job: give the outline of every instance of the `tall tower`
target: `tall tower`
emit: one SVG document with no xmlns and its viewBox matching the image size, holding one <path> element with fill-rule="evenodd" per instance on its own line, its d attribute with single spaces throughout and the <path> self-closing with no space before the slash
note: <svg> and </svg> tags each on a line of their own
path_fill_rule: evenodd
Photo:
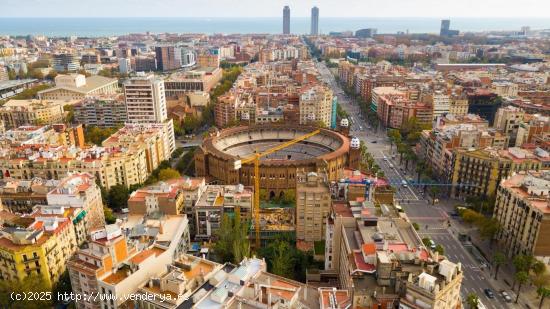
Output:
<svg viewBox="0 0 550 309">
<path fill-rule="evenodd" d="M 129 123 L 161 123 L 167 120 L 167 112 L 166 101 L 164 91 L 164 81 L 160 79 L 155 78 L 153 74 L 146 75 L 144 74 L 138 74 L 138 75 L 125 82 L 123 86 L 127 110 L 127 119 Z"/>
<path fill-rule="evenodd" d="M 450 26 L 450 20 L 446 19 L 448 20 L 441 20 L 441 23 L 440 36 L 447 36 L 449 34 Z"/>
<path fill-rule="evenodd" d="M 290 34 L 290 8 L 289 6 L 285 6 L 283 10 L 283 34 Z"/>
<path fill-rule="evenodd" d="M 313 35 L 318 35 L 319 33 L 318 28 L 319 30 L 319 10 L 315 5 L 311 10 L 311 30 L 310 34 Z"/>
</svg>

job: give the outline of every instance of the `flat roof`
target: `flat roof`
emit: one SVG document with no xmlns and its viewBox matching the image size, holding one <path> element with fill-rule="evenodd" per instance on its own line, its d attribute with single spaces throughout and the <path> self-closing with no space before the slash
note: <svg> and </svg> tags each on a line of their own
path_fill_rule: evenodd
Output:
<svg viewBox="0 0 550 309">
<path fill-rule="evenodd" d="M 39 81 L 36 79 L 21 79 L 19 80 L 14 80 L 0 81 L 0 91 L 10 88 L 23 85 L 34 82 Z"/>
</svg>

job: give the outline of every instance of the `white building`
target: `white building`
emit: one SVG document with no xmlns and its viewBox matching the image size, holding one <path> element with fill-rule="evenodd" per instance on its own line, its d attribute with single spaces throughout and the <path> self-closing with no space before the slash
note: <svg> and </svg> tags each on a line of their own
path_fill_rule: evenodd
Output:
<svg viewBox="0 0 550 309">
<path fill-rule="evenodd" d="M 131 71 L 131 62 L 129 58 L 119 58 L 118 62 L 119 66 L 119 72 L 122 74 L 129 74 Z"/>
<path fill-rule="evenodd" d="M 437 92 L 433 94 L 433 115 L 434 119 L 445 114 L 449 113 L 451 104 L 451 101 L 449 96 L 440 92 Z"/>
<path fill-rule="evenodd" d="M 155 78 L 154 74 L 150 74 L 146 75 L 142 73 L 137 76 L 132 78 L 124 83 L 123 89 L 124 87 L 125 100 L 127 108 L 127 117 L 129 123 L 161 123 L 167 120 L 167 111 L 164 87 L 164 81 L 160 79 Z"/>
<path fill-rule="evenodd" d="M 301 94 L 299 102 L 300 116 L 300 124 L 306 124 L 312 122 L 322 122 L 326 127 L 330 127 L 333 101 L 333 95 L 332 90 L 324 86 L 315 86 L 306 90 Z"/>
</svg>

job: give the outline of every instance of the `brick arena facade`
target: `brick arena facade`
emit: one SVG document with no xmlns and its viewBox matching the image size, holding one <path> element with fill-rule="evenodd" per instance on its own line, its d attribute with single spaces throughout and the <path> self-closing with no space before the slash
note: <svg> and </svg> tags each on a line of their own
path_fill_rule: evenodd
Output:
<svg viewBox="0 0 550 309">
<path fill-rule="evenodd" d="M 253 155 L 255 151 L 262 152 L 283 142 L 289 141 L 315 130 L 313 127 L 295 126 L 262 125 L 249 127 L 245 126 L 226 129 L 221 131 L 215 136 L 207 138 L 195 153 L 195 165 L 196 175 L 219 181 L 224 184 L 236 184 L 240 183 L 246 186 L 252 186 L 254 181 L 254 170 L 253 163 L 243 165 L 240 170 L 234 170 L 234 161 L 240 158 L 247 158 Z M 284 189 L 296 189 L 296 170 L 326 172 L 332 182 L 342 178 L 344 167 L 358 168 L 360 160 L 360 149 L 350 148 L 350 138 L 337 132 L 322 128 L 321 133 L 261 159 L 260 168 L 260 188 L 267 190 L 270 196 L 280 195 Z"/>
</svg>

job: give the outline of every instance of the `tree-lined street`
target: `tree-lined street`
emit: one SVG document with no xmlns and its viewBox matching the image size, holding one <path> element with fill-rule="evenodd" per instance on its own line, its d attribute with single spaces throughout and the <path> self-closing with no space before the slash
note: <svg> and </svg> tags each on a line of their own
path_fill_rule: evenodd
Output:
<svg viewBox="0 0 550 309">
<path fill-rule="evenodd" d="M 359 138 L 364 144 L 382 170 L 385 176 L 396 189 L 396 199 L 411 221 L 417 223 L 419 227 L 419 234 L 421 238 L 428 237 L 444 248 L 444 255 L 453 262 L 461 262 L 464 276 L 461 293 L 465 302 L 468 295 L 473 294 L 477 295 L 480 301 L 488 308 L 498 309 L 503 308 L 520 308 L 515 304 L 505 302 L 504 298 L 499 294 L 500 286 L 496 286 L 491 278 L 490 270 L 473 257 L 458 239 L 458 233 L 452 226 L 454 222 L 450 219 L 445 208 L 438 204 L 432 206 L 433 200 L 430 195 L 430 190 L 429 186 L 424 194 L 423 186 L 411 186 L 410 183 L 417 181 L 417 173 L 414 166 L 409 162 L 407 170 L 405 166 L 405 159 L 401 161 L 395 145 L 390 145 L 390 140 L 385 129 L 376 128 L 367 122 L 365 118 L 361 113 L 361 109 L 353 99 L 346 95 L 344 91 L 338 84 L 333 75 L 324 63 L 318 62 L 318 68 L 322 75 L 325 82 L 332 87 L 334 93 L 338 98 L 338 102 L 342 108 L 350 117 L 350 134 Z M 483 290 L 487 288 L 491 288 L 495 294 L 495 299 L 489 299 Z M 405 187 L 403 181 L 407 183 Z"/>
</svg>

